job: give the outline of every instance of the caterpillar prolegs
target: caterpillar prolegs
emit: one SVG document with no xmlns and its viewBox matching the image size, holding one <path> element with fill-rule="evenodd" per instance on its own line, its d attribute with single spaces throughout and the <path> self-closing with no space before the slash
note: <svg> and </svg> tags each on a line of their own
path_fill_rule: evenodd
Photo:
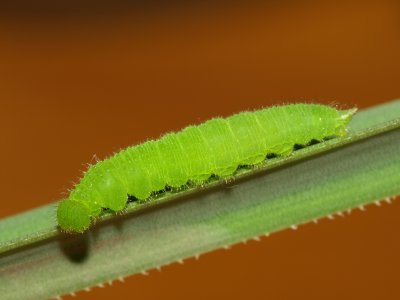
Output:
<svg viewBox="0 0 400 300">
<path fill-rule="evenodd" d="M 166 134 L 157 140 L 150 140 L 141 144 L 129 147 L 112 156 L 89 167 L 81 180 L 70 193 L 68 198 L 60 202 L 57 212 L 58 223 L 61 229 L 70 232 L 83 232 L 89 227 L 92 219 L 98 216 L 104 207 L 116 212 L 123 210 L 126 206 L 129 196 L 142 200 L 149 198 L 151 193 L 163 190 L 167 187 L 178 188 L 184 186 L 189 182 L 196 184 L 203 184 L 213 175 L 222 178 L 230 176 L 242 165 L 255 165 L 263 162 L 268 154 L 287 156 L 293 151 L 295 145 L 306 145 L 313 140 L 321 141 L 325 138 L 345 136 L 347 132 L 346 128 L 356 110 L 338 110 L 332 107 L 318 104 L 290 104 L 292 105 L 277 106 L 250 112 L 242 112 L 226 118 L 214 118 L 196 126 L 189 126 L 180 131 Z"/>
</svg>

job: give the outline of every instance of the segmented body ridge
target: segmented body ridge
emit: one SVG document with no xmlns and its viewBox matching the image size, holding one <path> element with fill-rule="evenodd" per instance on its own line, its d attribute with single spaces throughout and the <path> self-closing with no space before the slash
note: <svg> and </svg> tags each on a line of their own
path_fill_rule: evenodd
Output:
<svg viewBox="0 0 400 300">
<path fill-rule="evenodd" d="M 197 126 L 191 125 L 178 132 L 171 132 L 156 140 L 150 140 L 144 143 L 124 149 L 113 156 L 90 167 L 80 182 L 71 193 L 69 199 L 83 204 L 89 208 L 91 217 L 96 216 L 100 213 L 102 208 L 107 208 L 117 211 L 122 210 L 126 205 L 128 195 L 141 199 L 146 199 L 154 192 L 162 190 L 167 186 L 178 188 L 190 181 L 196 184 L 201 184 L 214 174 L 222 178 L 232 175 L 240 165 L 255 165 L 263 162 L 267 154 L 287 155 L 292 152 L 295 144 L 305 145 L 312 140 L 321 140 L 329 136 L 338 136 L 346 134 L 346 126 L 349 120 L 343 118 L 343 111 L 339 111 L 331 107 L 317 104 L 296 104 L 292 105 L 271 107 L 252 112 L 244 112 L 225 118 L 217 118 L 211 119 Z"/>
</svg>

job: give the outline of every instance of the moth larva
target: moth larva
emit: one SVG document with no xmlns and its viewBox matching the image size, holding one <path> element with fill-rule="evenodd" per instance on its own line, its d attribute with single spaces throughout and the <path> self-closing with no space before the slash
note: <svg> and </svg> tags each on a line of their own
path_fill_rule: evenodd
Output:
<svg viewBox="0 0 400 300">
<path fill-rule="evenodd" d="M 92 219 L 98 216 L 104 207 L 116 212 L 123 210 L 126 206 L 129 195 L 140 200 L 148 199 L 152 192 L 163 190 L 167 187 L 178 188 L 188 183 L 203 184 L 213 175 L 223 178 L 230 176 L 242 165 L 255 165 L 263 162 L 268 154 L 287 156 L 292 152 L 295 145 L 306 145 L 313 140 L 322 141 L 324 138 L 346 136 L 346 128 L 356 110 L 337 110 L 329 106 L 314 104 L 293 104 L 267 108 L 251 112 L 242 112 L 226 118 L 215 118 L 196 126 L 189 126 L 176 133 L 169 133 L 156 140 L 151 140 L 138 145 L 129 147 L 90 167 L 81 180 L 70 193 L 68 198 L 60 202 L 57 212 L 58 223 L 61 229 L 70 232 L 83 232 L 89 227 Z"/>
</svg>

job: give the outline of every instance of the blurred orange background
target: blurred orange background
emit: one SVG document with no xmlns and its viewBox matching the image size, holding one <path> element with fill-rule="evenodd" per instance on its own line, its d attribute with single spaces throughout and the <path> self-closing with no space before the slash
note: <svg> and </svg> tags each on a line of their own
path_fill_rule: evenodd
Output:
<svg viewBox="0 0 400 300">
<path fill-rule="evenodd" d="M 0 5 L 0 153 L 1 165 L 0 176 L 2 192 L 1 218 L 60 199 L 85 170 L 85 163 L 94 162 L 94 155 L 103 158 L 122 148 L 215 116 L 225 116 L 242 110 L 295 101 L 310 101 L 364 108 L 399 97 L 400 61 L 400 3 L 396 0 L 366 1 L 247 1 L 237 2 L 169 1 L 56 1 L 37 0 L 32 2 L 20 0 Z M 159 271 L 151 271 L 149 276 L 138 275 L 127 278 L 125 283 L 115 282 L 112 287 L 77 293 L 79 299 L 135 298 L 140 299 L 244 299 L 399 299 L 400 242 L 398 237 L 400 201 L 391 205 L 385 204 L 380 208 L 372 207 L 365 212 L 355 211 L 352 216 L 300 227 L 298 231 L 285 231 L 246 245 L 236 245 L 230 251 L 219 250 L 201 257 L 199 261 L 190 258 L 182 265 L 174 264 Z"/>
</svg>

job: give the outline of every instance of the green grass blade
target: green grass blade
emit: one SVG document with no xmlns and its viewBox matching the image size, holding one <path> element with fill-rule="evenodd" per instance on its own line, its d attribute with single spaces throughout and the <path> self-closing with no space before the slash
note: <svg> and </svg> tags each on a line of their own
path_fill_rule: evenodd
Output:
<svg viewBox="0 0 400 300">
<path fill-rule="evenodd" d="M 297 151 L 290 158 L 273 160 L 266 166 L 257 170 L 242 170 L 230 184 L 215 182 L 206 188 L 189 190 L 178 194 L 167 194 L 143 207 L 131 204 L 126 215 L 119 217 L 104 215 L 105 221 L 84 235 L 66 236 L 59 234 L 56 228 L 55 205 L 49 205 L 15 216 L 0 221 L 0 294 L 4 299 L 35 299 L 61 295 L 121 277 L 140 272 L 203 253 L 250 238 L 277 231 L 391 196 L 400 195 L 400 100 L 360 112 L 351 124 L 350 137 L 343 139 L 336 139 Z"/>
</svg>

